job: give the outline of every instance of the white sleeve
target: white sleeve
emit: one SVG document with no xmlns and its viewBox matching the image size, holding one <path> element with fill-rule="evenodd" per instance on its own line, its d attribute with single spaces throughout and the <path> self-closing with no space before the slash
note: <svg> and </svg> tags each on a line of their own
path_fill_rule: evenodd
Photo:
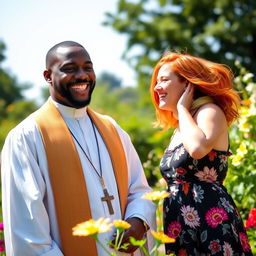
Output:
<svg viewBox="0 0 256 256">
<path fill-rule="evenodd" d="M 141 162 L 137 153 L 131 141 L 129 136 L 114 120 L 110 118 L 110 119 L 116 128 L 123 144 L 126 155 L 127 162 L 128 168 L 128 179 L 129 177 L 128 186 L 128 195 L 127 206 L 125 215 L 125 219 L 132 217 L 137 217 L 141 219 L 147 223 L 152 229 L 156 230 L 156 218 L 155 214 L 156 212 L 156 208 L 154 203 L 148 200 L 140 198 L 146 193 L 152 191 L 148 184 Z"/>
<path fill-rule="evenodd" d="M 45 183 L 38 164 L 39 158 L 41 152 L 36 152 L 36 146 L 34 142 L 35 133 L 30 130 L 26 130 L 24 126 L 20 125 L 10 132 L 6 139 L 2 153 L 2 164 L 1 168 L 2 184 L 2 195 L 4 227 L 6 250 L 7 256 L 35 256 L 39 255 L 50 256 L 63 256 L 55 241 L 51 240 L 49 218 L 44 203 Z"/>
</svg>

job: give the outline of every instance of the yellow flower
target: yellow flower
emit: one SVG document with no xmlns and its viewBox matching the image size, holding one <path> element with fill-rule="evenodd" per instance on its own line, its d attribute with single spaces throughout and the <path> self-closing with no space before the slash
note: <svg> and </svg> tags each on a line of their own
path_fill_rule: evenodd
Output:
<svg viewBox="0 0 256 256">
<path fill-rule="evenodd" d="M 241 101 L 242 104 L 246 106 L 250 106 L 252 102 L 250 99 L 245 99 Z"/>
<path fill-rule="evenodd" d="M 103 233 L 111 230 L 111 228 L 113 224 L 109 223 L 110 220 L 109 219 L 99 218 L 99 219 L 95 221 L 96 220 L 91 219 L 85 222 L 78 224 L 72 229 L 73 231 L 73 235 L 76 236 L 85 236 L 94 235 L 99 233 Z"/>
<path fill-rule="evenodd" d="M 142 197 L 144 199 L 150 200 L 153 201 L 157 201 L 161 199 L 163 199 L 169 196 L 170 193 L 165 191 L 152 191 L 154 192 L 149 192 L 144 194 Z"/>
<path fill-rule="evenodd" d="M 249 116 L 249 108 L 246 106 L 242 106 L 240 109 L 240 115 L 241 117 L 245 117 Z"/>
<path fill-rule="evenodd" d="M 246 121 L 248 120 L 241 120 L 239 124 L 239 129 L 243 132 L 249 132 L 250 130 L 250 124 Z"/>
<path fill-rule="evenodd" d="M 233 155 L 232 158 L 232 164 L 235 166 L 237 166 L 241 164 L 241 161 L 243 157 L 242 155 Z"/>
<path fill-rule="evenodd" d="M 125 229 L 131 228 L 130 227 L 131 225 L 127 222 L 122 220 L 114 220 L 113 223 L 116 228 Z"/>
<path fill-rule="evenodd" d="M 242 142 L 237 150 L 237 154 L 244 156 L 246 153 L 247 155 L 248 150 L 247 152 L 246 144 L 243 142 Z"/>
<path fill-rule="evenodd" d="M 154 238 L 160 243 L 174 243 L 175 241 L 175 239 L 170 237 L 166 235 L 162 232 L 157 232 L 153 230 L 151 230 L 151 232 Z"/>
</svg>

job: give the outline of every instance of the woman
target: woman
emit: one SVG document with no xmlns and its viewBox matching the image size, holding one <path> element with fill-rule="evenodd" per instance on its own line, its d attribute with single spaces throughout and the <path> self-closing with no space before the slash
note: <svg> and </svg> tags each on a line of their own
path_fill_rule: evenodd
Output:
<svg viewBox="0 0 256 256">
<path fill-rule="evenodd" d="M 228 126 L 238 117 L 239 96 L 232 88 L 232 72 L 225 66 L 185 54 L 168 52 L 160 60 L 155 67 L 151 84 L 151 95 L 156 111 L 157 125 L 165 129 L 177 127 L 168 147 L 165 152 L 160 164 L 161 173 L 167 182 L 170 195 L 164 202 L 164 232 L 177 240 L 174 244 L 166 244 L 166 254 L 173 253 L 177 255 L 252 255 L 242 220 L 232 199 L 223 185 L 227 170 L 227 159 L 229 152 Z"/>
</svg>

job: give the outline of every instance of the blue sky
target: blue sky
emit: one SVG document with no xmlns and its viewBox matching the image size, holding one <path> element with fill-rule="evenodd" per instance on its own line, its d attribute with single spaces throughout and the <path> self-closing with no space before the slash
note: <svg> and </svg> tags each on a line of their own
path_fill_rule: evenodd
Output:
<svg viewBox="0 0 256 256">
<path fill-rule="evenodd" d="M 6 44 L 7 48 L 5 53 L 6 59 L 3 66 L 11 71 L 17 78 L 19 82 L 29 82 L 33 84 L 33 88 L 25 95 L 29 98 L 34 98 L 39 96 L 40 87 L 47 86 L 43 78 L 42 73 L 44 66 L 45 55 L 49 48 L 60 41 L 71 40 L 81 43 L 88 51 L 94 64 L 96 75 L 99 75 L 103 71 L 109 71 L 122 79 L 124 85 L 134 85 L 135 81 L 135 74 L 121 58 L 122 53 L 125 51 L 126 37 L 115 32 L 112 28 L 101 25 L 105 18 L 104 12 L 109 11 L 113 13 L 116 9 L 117 0 L 74 0 L 70 1 L 66 0 L 1 0 L 0 7 L 1 11 L 0 20 L 0 39 Z"/>
</svg>

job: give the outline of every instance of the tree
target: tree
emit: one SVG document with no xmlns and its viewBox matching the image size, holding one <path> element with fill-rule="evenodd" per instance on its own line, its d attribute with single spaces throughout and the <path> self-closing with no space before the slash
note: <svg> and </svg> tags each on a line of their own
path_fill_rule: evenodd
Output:
<svg viewBox="0 0 256 256">
<path fill-rule="evenodd" d="M 110 89 L 119 88 L 121 85 L 121 81 L 122 83 L 121 79 L 110 73 L 105 71 L 101 73 L 99 79 L 97 79 L 97 84 L 98 82 L 103 83 L 108 83 L 110 85 Z"/>
<path fill-rule="evenodd" d="M 7 106 L 9 104 L 16 100 L 21 99 L 22 99 L 21 88 L 18 84 L 16 79 L 15 77 L 11 75 L 5 70 L 1 67 L 2 62 L 5 60 L 4 50 L 5 52 L 6 47 L 4 43 L 0 41 L 0 99 L 1 105 Z"/>
<path fill-rule="evenodd" d="M 8 132 L 12 128 L 19 122 L 36 109 L 35 103 L 31 101 L 25 101 L 23 96 L 22 91 L 29 88 L 31 86 L 27 84 L 22 84 L 22 85 L 18 83 L 16 77 L 10 74 L 10 72 L 2 68 L 1 64 L 5 59 L 4 51 L 6 48 L 4 43 L 0 41 L 0 150 L 1 150 L 4 140 Z"/>
<path fill-rule="evenodd" d="M 186 51 L 191 54 L 229 65 L 235 70 L 234 61 L 239 60 L 243 66 L 248 67 L 252 70 L 256 70 L 256 1 L 252 0 L 218 0 L 214 1 L 210 0 L 141 0 L 137 1 L 127 0 L 119 0 L 116 13 L 107 13 L 105 25 L 112 26 L 113 29 L 128 36 L 127 50 L 124 56 L 129 62 L 138 72 L 139 77 L 144 74 L 151 74 L 152 66 L 164 51 L 168 49 Z"/>
</svg>

